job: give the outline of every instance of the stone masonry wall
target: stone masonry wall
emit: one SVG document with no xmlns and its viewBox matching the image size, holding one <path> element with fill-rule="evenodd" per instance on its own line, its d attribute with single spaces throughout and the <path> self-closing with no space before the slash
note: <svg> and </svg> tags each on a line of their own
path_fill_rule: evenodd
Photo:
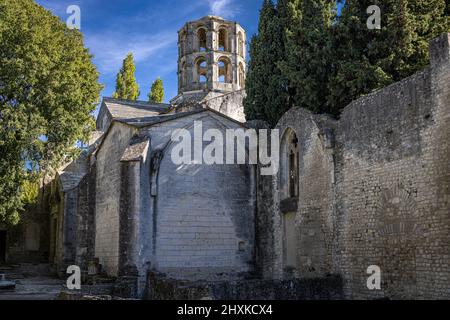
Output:
<svg viewBox="0 0 450 320">
<path fill-rule="evenodd" d="M 245 116 L 243 106 L 243 100 L 245 96 L 245 90 L 241 90 L 230 93 L 224 94 L 218 94 L 215 98 L 213 93 L 209 94 L 207 98 L 202 102 L 203 105 L 219 112 L 223 114 L 240 122 L 245 122 Z"/>
<path fill-rule="evenodd" d="M 172 129 L 186 128 L 193 135 L 193 120 L 201 121 L 204 131 L 213 128 L 220 130 L 225 137 L 224 128 L 240 128 L 238 124 L 218 116 L 210 112 L 204 112 L 151 127 L 146 132 L 151 136 L 152 151 L 165 150 L 159 170 L 156 189 L 151 186 L 153 203 L 151 207 L 154 224 L 150 242 L 154 243 L 154 254 L 151 265 L 159 271 L 171 274 L 178 278 L 209 278 L 221 273 L 231 276 L 252 271 L 254 264 L 254 216 L 255 212 L 254 175 L 252 166 L 242 165 L 175 165 L 171 159 L 171 152 L 175 144 L 167 145 Z"/>
<path fill-rule="evenodd" d="M 450 181 L 450 132 L 448 124 L 450 113 L 450 66 L 448 46 L 448 35 L 437 40 L 442 49 L 432 45 L 432 63 L 429 68 L 387 88 L 356 101 L 346 108 L 339 123 L 337 138 L 337 190 L 339 223 L 336 231 L 341 252 L 337 252 L 339 271 L 345 277 L 347 294 L 354 298 L 382 297 L 399 298 L 450 298 L 450 215 L 449 187 Z M 367 275 L 366 270 L 369 265 L 378 265 L 383 273 L 381 291 L 369 291 L 366 286 Z M 435 53 L 445 55 L 445 59 L 439 60 Z"/>
<path fill-rule="evenodd" d="M 266 256 L 273 254 L 272 267 L 263 269 L 265 277 L 281 278 L 288 276 L 283 268 L 284 239 L 282 219 L 286 209 L 295 211 L 297 239 L 295 277 L 324 276 L 328 273 L 341 275 L 344 281 L 345 298 L 362 299 L 389 298 L 394 299 L 450 299 L 450 142 L 450 35 L 445 35 L 431 43 L 431 64 L 427 69 L 393 85 L 364 97 L 348 105 L 338 121 L 322 116 L 312 115 L 305 110 L 293 109 L 287 112 L 280 121 L 278 127 L 282 133 L 289 128 L 296 132 L 299 142 L 299 196 L 297 202 L 284 204 L 281 191 L 275 191 L 272 198 L 274 210 L 270 226 L 258 226 L 257 234 L 272 233 L 274 248 L 265 248 L 258 244 L 258 250 L 266 251 Z M 381 290 L 368 290 L 367 285 L 367 268 L 373 264 L 381 268 Z M 277 174 L 271 182 L 273 188 L 279 188 L 282 181 Z"/>
<path fill-rule="evenodd" d="M 317 279 L 262 280 L 258 279 L 249 280 L 209 282 L 205 281 L 196 282 L 182 281 L 168 278 L 158 273 L 150 272 L 148 276 L 147 284 L 147 289 L 145 298 L 152 300 L 270 300 L 337 300 L 343 298 L 342 289 L 342 279 L 335 276 Z"/>
<path fill-rule="evenodd" d="M 79 190 L 78 195 L 78 207 L 76 219 L 76 239 L 75 264 L 79 266 L 83 271 L 87 271 L 89 260 L 90 262 L 94 258 L 95 240 L 95 198 L 96 194 L 95 190 L 96 184 L 96 167 L 95 164 L 90 167 L 88 174 L 83 178 L 78 187 Z"/>
<path fill-rule="evenodd" d="M 289 130 L 293 131 L 298 139 L 299 161 L 299 198 L 291 198 L 282 191 L 286 189 L 286 182 L 281 177 L 287 174 L 288 167 L 286 155 L 280 154 L 280 170 L 273 178 L 272 182 L 274 207 L 275 210 L 271 212 L 270 223 L 274 238 L 273 247 L 261 250 L 274 250 L 270 253 L 266 253 L 267 256 L 272 255 L 272 277 L 279 278 L 294 276 L 304 278 L 319 278 L 331 273 L 332 269 L 332 250 L 334 243 L 334 212 L 333 208 L 334 200 L 333 186 L 334 178 L 333 172 L 334 166 L 332 151 L 326 148 L 327 141 L 323 132 L 329 127 L 334 125 L 331 120 L 320 123 L 320 118 L 303 109 L 292 109 L 284 115 L 277 126 L 280 136 L 280 147 L 281 153 L 286 152 L 286 145 L 292 142 L 286 140 L 286 135 Z M 295 221 L 296 267 L 293 271 L 286 269 L 286 236 L 284 229 L 287 222 L 285 216 L 290 213 L 295 213 Z M 259 233 L 265 233 L 266 226 L 259 226 L 263 228 Z M 264 207 L 267 199 L 261 199 Z"/>
<path fill-rule="evenodd" d="M 27 206 L 25 213 L 21 215 L 21 219 L 18 225 L 11 227 L 3 227 L 0 224 L 0 230 L 5 230 L 7 235 L 6 250 L 6 261 L 10 263 L 30 262 L 37 263 L 48 261 L 49 253 L 49 240 L 48 209 L 45 201 L 40 201 L 36 204 L 31 206 Z M 46 199 L 48 195 L 48 186 L 41 188 L 38 197 Z"/>
<path fill-rule="evenodd" d="M 110 275 L 117 276 L 119 259 L 119 218 L 121 175 L 121 165 L 120 160 L 122 155 L 135 131 L 132 127 L 118 123 L 114 123 L 103 143 L 100 147 L 97 154 L 96 204 L 95 255 L 106 272 Z"/>
</svg>

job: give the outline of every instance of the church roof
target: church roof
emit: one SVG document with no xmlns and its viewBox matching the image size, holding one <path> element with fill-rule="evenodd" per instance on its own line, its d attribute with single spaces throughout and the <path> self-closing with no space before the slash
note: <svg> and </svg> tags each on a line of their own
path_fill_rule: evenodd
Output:
<svg viewBox="0 0 450 320">
<path fill-rule="evenodd" d="M 150 126 L 155 124 L 164 122 L 176 119 L 194 114 L 205 111 L 207 109 L 201 109 L 193 111 L 168 114 L 155 116 L 145 117 L 132 118 L 126 119 L 119 119 L 116 121 L 120 122 L 135 126 L 136 127 L 143 127 Z"/>
<path fill-rule="evenodd" d="M 167 104 L 153 103 L 142 101 L 137 101 L 123 100 L 106 97 L 104 96 L 97 119 L 97 130 L 106 131 L 113 120 L 124 120 L 134 118 L 148 117 L 158 115 L 167 112 L 171 105 Z"/>
<path fill-rule="evenodd" d="M 121 100 L 110 98 L 104 98 L 103 102 L 113 118 L 123 119 L 130 118 L 143 117 L 160 114 L 168 110 L 170 106 L 169 104 L 162 104 L 152 103 L 141 101 L 135 101 Z"/>
</svg>

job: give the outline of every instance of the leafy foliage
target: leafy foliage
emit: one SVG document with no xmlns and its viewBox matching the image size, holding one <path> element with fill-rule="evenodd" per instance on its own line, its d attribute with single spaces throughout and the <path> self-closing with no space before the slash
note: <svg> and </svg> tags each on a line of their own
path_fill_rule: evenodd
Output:
<svg viewBox="0 0 450 320">
<path fill-rule="evenodd" d="M 343 108 L 355 99 L 406 77 L 422 69 L 429 63 L 428 50 L 429 41 L 444 32 L 450 31 L 449 17 L 450 0 L 354 0 L 350 1 L 322 0 L 279 0 L 276 9 L 270 1 L 264 1 L 260 16 L 260 23 L 257 35 L 252 38 L 250 51 L 251 57 L 246 86 L 248 96 L 245 102 L 245 111 L 248 119 L 261 119 L 269 121 L 273 126 L 286 109 L 291 106 L 302 107 L 318 113 L 328 113 L 338 116 Z M 367 8 L 372 5 L 378 5 L 381 10 L 381 30 L 371 30 L 367 28 Z M 336 16 L 336 7 L 340 1 L 343 7 L 340 17 Z M 278 34 L 280 29 L 274 25 L 281 26 L 283 35 Z"/>
<path fill-rule="evenodd" d="M 87 141 L 90 133 L 94 126 L 93 112 L 98 101 L 101 86 L 98 82 L 98 73 L 91 61 L 91 56 L 83 44 L 83 37 L 78 30 L 69 30 L 61 20 L 30 0 L 1 0 L 0 5 L 0 80 L 0 222 L 15 223 L 27 197 L 23 196 L 29 177 L 25 169 L 44 175 L 67 159 L 67 155 L 74 151 L 75 143 L 80 140 Z"/>
<path fill-rule="evenodd" d="M 148 96 L 149 98 L 149 102 L 158 103 L 163 103 L 164 99 L 164 90 L 163 81 L 159 78 L 153 82 L 151 87 L 151 91 Z"/>
<path fill-rule="evenodd" d="M 381 1 L 363 0 L 357 0 L 346 3 L 336 27 L 333 45 L 334 55 L 333 63 L 335 67 L 335 71 L 329 83 L 330 92 L 329 103 L 338 112 L 354 99 L 402 79 L 422 69 L 429 63 L 428 50 L 428 44 L 430 40 L 449 30 L 449 20 L 446 14 L 446 4 L 444 0 L 385 0 Z M 381 10 L 381 30 L 368 30 L 366 24 L 368 16 L 366 12 L 367 6 L 377 4 Z"/>
<path fill-rule="evenodd" d="M 331 72 L 332 61 L 333 57 L 331 44 L 332 32 L 332 23 L 335 17 L 335 1 L 327 0 L 305 0 L 288 2 L 287 14 L 286 33 L 286 59 L 280 63 L 283 72 L 289 81 L 294 106 L 302 107 L 317 112 L 326 112 L 330 110 L 327 104 L 328 83 Z"/>
<path fill-rule="evenodd" d="M 135 74 L 136 68 L 134 62 L 132 53 L 129 53 L 125 59 L 123 60 L 123 64 L 121 69 L 117 75 L 115 92 L 113 93 L 113 97 L 117 99 L 132 100 L 137 100 L 140 94 L 138 85 L 136 81 Z"/>
</svg>

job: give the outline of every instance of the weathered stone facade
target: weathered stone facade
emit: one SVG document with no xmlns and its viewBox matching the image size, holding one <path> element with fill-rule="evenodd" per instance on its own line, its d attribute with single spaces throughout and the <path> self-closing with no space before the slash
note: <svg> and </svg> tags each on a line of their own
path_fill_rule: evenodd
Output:
<svg viewBox="0 0 450 320">
<path fill-rule="evenodd" d="M 269 129 L 263 121 L 245 121 L 242 103 L 245 92 L 240 84 L 238 62 L 245 57 L 245 32 L 237 25 L 215 17 L 207 17 L 188 24 L 180 31 L 180 67 L 184 74 L 180 74 L 180 92 L 171 105 L 103 99 L 91 145 L 77 160 L 59 170 L 56 179 L 47 185 L 41 235 L 47 233 L 50 237 L 39 239 L 39 254 L 48 249 L 48 256 L 61 275 L 69 264 L 78 264 L 85 274 L 99 272 L 117 279 L 117 290 L 135 296 L 157 298 L 359 299 L 450 299 L 450 35 L 445 34 L 430 44 L 431 66 L 400 82 L 361 98 L 346 106 L 339 120 L 297 108 L 290 109 L 276 125 L 280 138 L 280 170 L 273 176 L 261 176 L 262 166 L 249 164 L 231 165 L 175 164 L 171 157 L 175 145 L 170 136 L 183 129 L 193 137 L 198 129 L 201 135 L 208 129 L 215 129 L 223 134 L 227 129 Z M 234 55 L 231 87 L 217 87 L 212 79 L 218 76 L 216 50 Z M 207 54 L 206 86 L 198 89 L 194 80 L 193 59 Z M 381 290 L 369 290 L 367 268 L 373 264 L 381 268 Z M 221 26 L 227 26 L 227 37 L 219 32 Z M 27 254 L 21 248 L 16 256 Z M 28 248 L 35 249 L 36 239 Z M 197 35 L 203 27 L 205 34 Z M 201 130 L 194 123 L 202 123 Z"/>
<path fill-rule="evenodd" d="M 246 31 L 237 23 L 214 16 L 208 16 L 196 21 L 186 23 L 179 32 L 178 46 L 179 50 L 178 71 L 178 95 L 170 101 L 174 105 L 173 112 L 182 112 L 192 107 L 189 102 L 199 103 L 241 122 L 245 122 L 245 117 L 242 106 L 242 102 L 245 95 L 246 59 Z"/>
<path fill-rule="evenodd" d="M 228 21 L 216 16 L 208 16 L 198 20 L 187 23 L 179 32 L 179 37 L 178 46 L 179 50 L 178 73 L 179 95 L 194 93 L 197 91 L 212 91 L 224 93 L 236 91 L 244 89 L 245 83 L 246 59 L 246 34 L 244 29 L 236 22 Z M 172 102 L 179 103 L 177 96 Z"/>
<path fill-rule="evenodd" d="M 450 107 L 450 40 L 447 34 L 430 43 L 431 65 L 426 69 L 400 82 L 355 101 L 345 109 L 340 119 L 336 120 L 300 109 L 292 109 L 283 116 L 277 127 L 281 132 L 281 170 L 272 180 L 263 182 L 259 211 L 258 230 L 264 245 L 260 247 L 264 276 L 269 278 L 298 277 L 323 277 L 329 274 L 340 274 L 344 280 L 344 291 L 347 298 L 365 299 L 386 297 L 396 299 L 450 299 L 450 218 L 450 160 Z M 293 131 L 297 138 L 299 159 L 298 166 L 298 197 L 290 198 L 284 190 L 290 183 L 283 178 L 283 166 L 288 167 L 284 153 L 291 141 L 285 137 Z M 381 290 L 369 290 L 366 285 L 368 276 L 367 268 L 372 265 L 380 266 L 382 274 Z M 287 241 L 288 234 L 284 228 L 290 212 L 294 212 L 296 237 L 291 242 Z M 288 253 L 285 248 L 294 245 L 295 267 L 285 265 Z M 272 195 L 271 200 L 267 200 L 268 193 Z"/>
</svg>

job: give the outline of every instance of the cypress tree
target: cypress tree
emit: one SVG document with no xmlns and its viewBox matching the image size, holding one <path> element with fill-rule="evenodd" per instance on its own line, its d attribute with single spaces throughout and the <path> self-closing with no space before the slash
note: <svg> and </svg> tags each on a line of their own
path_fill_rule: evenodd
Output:
<svg viewBox="0 0 450 320">
<path fill-rule="evenodd" d="M 366 94 L 370 92 L 374 89 L 383 87 L 391 82 L 388 74 L 376 65 L 377 58 L 380 54 L 379 42 L 380 30 L 368 30 L 367 23 L 368 16 L 366 10 L 374 2 L 369 0 L 354 0 L 356 1 L 346 2 L 342 10 L 338 21 L 333 30 L 332 44 L 333 52 L 333 70 L 328 84 L 329 88 L 328 105 L 332 106 L 332 113 L 338 114 L 342 108 L 362 94 Z M 383 28 L 383 18 L 381 24 Z"/>
<path fill-rule="evenodd" d="M 258 34 L 252 37 L 250 47 L 250 56 L 249 69 L 246 81 L 246 88 L 247 96 L 244 101 L 244 109 L 246 114 L 247 120 L 259 119 L 266 120 L 271 126 L 275 126 L 280 117 L 284 114 L 288 107 L 288 95 L 286 81 L 278 65 L 284 55 L 283 28 L 276 8 L 271 0 L 265 0 L 260 11 L 260 18 L 258 28 Z"/>
<path fill-rule="evenodd" d="M 337 113 L 349 103 L 361 96 L 400 80 L 422 69 L 429 63 L 428 50 L 428 42 L 433 38 L 444 32 L 449 30 L 449 25 L 445 0 L 386 0 L 382 1 L 364 0 L 354 0 L 346 3 L 335 29 L 333 40 L 333 47 L 335 59 L 333 65 L 335 69 L 329 85 L 329 93 L 328 102 Z M 381 30 L 368 30 L 366 23 L 369 16 L 366 11 L 369 6 L 375 4 L 381 8 Z"/>
<path fill-rule="evenodd" d="M 394 62 L 394 70 L 392 70 L 394 80 L 398 81 L 422 69 L 429 64 L 429 52 L 428 47 L 429 41 L 443 33 L 450 31 L 450 21 L 446 12 L 448 0 L 401 0 L 403 1 L 394 2 L 393 11 L 394 16 L 396 11 L 401 10 L 403 15 L 396 15 L 401 19 L 394 25 L 398 28 L 390 28 L 393 30 L 399 29 L 404 31 L 399 31 L 401 36 L 404 32 L 409 36 L 406 41 L 400 42 L 395 51 L 400 57 L 405 66 L 397 66 Z M 405 50 L 402 46 L 404 42 L 409 50 Z M 393 37 L 392 41 L 398 40 Z"/>
<path fill-rule="evenodd" d="M 117 76 L 115 92 L 113 94 L 113 98 L 119 99 L 130 100 L 136 100 L 139 96 L 139 87 L 136 81 L 135 74 L 136 68 L 134 62 L 132 53 L 129 53 L 123 61 L 122 67 Z"/>
<path fill-rule="evenodd" d="M 158 103 L 162 103 L 164 100 L 164 89 L 163 82 L 159 77 L 152 83 L 151 90 L 151 91 L 148 96 L 149 100 L 149 102 Z"/>
<path fill-rule="evenodd" d="M 281 69 L 289 81 L 289 85 L 294 105 L 308 109 L 314 112 L 330 112 L 330 107 L 327 102 L 328 90 L 328 85 L 332 64 L 331 30 L 335 16 L 336 2 L 331 0 L 305 0 L 301 1 L 285 1 L 286 11 L 287 15 L 284 21 L 287 25 L 285 45 L 286 57 L 285 61 L 280 63 Z"/>
</svg>

